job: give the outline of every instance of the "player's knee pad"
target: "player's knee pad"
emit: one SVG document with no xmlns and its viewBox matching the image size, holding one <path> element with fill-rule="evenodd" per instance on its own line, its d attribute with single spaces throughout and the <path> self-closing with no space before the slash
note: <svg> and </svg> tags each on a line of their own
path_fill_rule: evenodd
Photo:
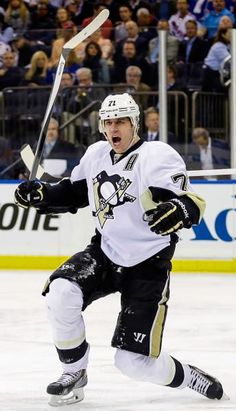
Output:
<svg viewBox="0 0 236 411">
<path fill-rule="evenodd" d="M 60 278 L 56 278 L 50 285 L 49 291 L 46 295 L 46 298 L 48 307 L 51 312 L 59 313 L 62 315 L 68 311 L 72 314 L 74 310 L 78 313 L 82 310 L 83 302 L 83 295 L 81 290 L 77 284 L 66 279 Z"/>
</svg>

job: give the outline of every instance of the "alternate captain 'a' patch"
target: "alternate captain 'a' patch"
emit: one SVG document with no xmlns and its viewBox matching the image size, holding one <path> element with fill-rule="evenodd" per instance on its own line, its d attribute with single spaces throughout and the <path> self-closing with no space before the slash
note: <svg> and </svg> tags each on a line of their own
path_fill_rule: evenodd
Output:
<svg viewBox="0 0 236 411">
<path fill-rule="evenodd" d="M 114 215 L 113 211 L 115 207 L 123 205 L 128 202 L 134 202 L 136 198 L 126 192 L 128 188 L 132 183 L 130 180 L 120 176 L 116 174 L 109 176 L 105 171 L 101 171 L 93 180 L 93 185 L 95 205 L 96 211 L 93 212 L 93 216 L 98 217 L 101 228 L 104 226 L 105 222 L 109 219 L 114 219 Z"/>
</svg>

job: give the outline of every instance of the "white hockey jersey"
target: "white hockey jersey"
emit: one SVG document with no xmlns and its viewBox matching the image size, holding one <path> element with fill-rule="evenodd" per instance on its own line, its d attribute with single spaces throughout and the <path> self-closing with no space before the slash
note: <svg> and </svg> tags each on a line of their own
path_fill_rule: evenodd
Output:
<svg viewBox="0 0 236 411">
<path fill-rule="evenodd" d="M 161 142 L 144 142 L 140 139 L 116 164 L 111 154 L 111 148 L 108 142 L 101 141 L 89 146 L 79 165 L 72 170 L 71 181 L 86 180 L 88 189 L 89 204 L 93 215 L 95 224 L 102 237 L 101 244 L 102 249 L 109 259 L 118 265 L 127 266 L 133 266 L 150 257 L 170 244 L 170 235 L 163 236 L 152 233 L 147 223 L 143 219 L 144 212 L 155 207 L 159 201 L 167 201 L 160 198 L 153 201 L 152 188 L 158 191 L 166 193 L 171 197 L 184 195 L 188 194 L 198 206 L 201 214 L 203 200 L 195 195 L 187 178 L 185 165 L 180 155 L 170 146 Z"/>
</svg>

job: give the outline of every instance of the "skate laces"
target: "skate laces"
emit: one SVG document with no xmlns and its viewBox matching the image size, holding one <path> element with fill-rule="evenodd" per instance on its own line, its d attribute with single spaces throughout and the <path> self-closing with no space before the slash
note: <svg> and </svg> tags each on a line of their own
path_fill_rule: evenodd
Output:
<svg viewBox="0 0 236 411">
<path fill-rule="evenodd" d="M 198 371 L 193 368 L 191 368 L 191 380 L 189 384 L 188 383 L 188 387 L 204 395 L 206 395 L 208 389 L 211 384 L 211 380 L 210 382 L 209 379 L 203 375 Z"/>
<path fill-rule="evenodd" d="M 81 376 L 81 370 L 79 371 L 74 373 L 70 372 L 63 372 L 63 373 L 59 379 L 58 378 L 57 383 L 61 383 L 63 385 L 68 385 L 78 380 Z"/>
</svg>

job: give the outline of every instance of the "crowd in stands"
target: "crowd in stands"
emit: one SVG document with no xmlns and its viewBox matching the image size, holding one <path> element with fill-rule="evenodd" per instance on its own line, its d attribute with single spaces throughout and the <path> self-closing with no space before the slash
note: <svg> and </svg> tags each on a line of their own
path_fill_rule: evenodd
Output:
<svg viewBox="0 0 236 411">
<path fill-rule="evenodd" d="M 86 0 L 2 0 L 0 10 L 0 89 L 2 104 L 4 105 L 4 89 L 12 87 L 27 87 L 32 88 L 51 87 L 63 45 L 94 18 L 104 8 L 110 9 L 110 16 L 100 29 L 73 50 L 68 58 L 60 90 L 61 104 L 54 108 L 54 116 L 62 123 L 68 121 L 86 106 L 91 103 L 91 108 L 86 115 L 75 118 L 75 122 L 66 129 L 64 134 L 70 143 L 76 145 L 82 144 L 86 147 L 94 141 L 97 130 L 97 106 L 92 103 L 101 101 L 106 95 L 106 87 L 109 83 L 115 91 L 129 91 L 137 93 L 136 99 L 146 113 L 143 123 L 145 138 L 149 140 L 147 126 L 151 121 L 159 123 L 158 98 L 149 97 L 147 92 L 158 91 L 159 30 L 167 30 L 167 91 L 180 91 L 189 96 L 194 90 L 228 93 L 228 89 L 221 81 L 219 71 L 224 60 L 230 56 L 230 30 L 236 25 L 236 1 L 229 0 L 105 0 L 101 2 Z M 184 141 L 182 134 L 174 135 L 175 129 L 171 125 L 171 117 L 174 108 L 169 106 L 169 135 L 171 143 L 179 143 Z M 80 132 L 81 126 L 89 128 L 84 138 Z M 13 142 L 13 149 L 20 148 Z M 178 122 L 181 122 L 181 106 Z"/>
</svg>

